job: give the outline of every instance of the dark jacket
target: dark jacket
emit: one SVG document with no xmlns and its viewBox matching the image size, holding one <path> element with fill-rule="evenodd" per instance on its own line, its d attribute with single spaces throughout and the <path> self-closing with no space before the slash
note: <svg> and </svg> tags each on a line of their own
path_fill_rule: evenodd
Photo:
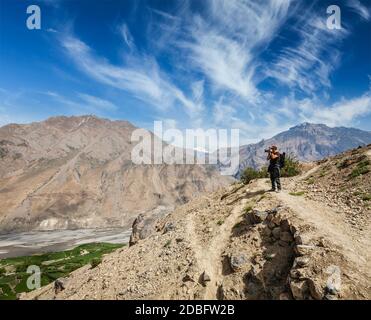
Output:
<svg viewBox="0 0 371 320">
<path fill-rule="evenodd" d="M 278 169 L 279 171 L 280 167 L 280 155 L 278 152 L 278 157 L 274 159 L 270 159 L 270 163 L 268 167 L 268 171 L 271 172 L 275 170 L 273 169 Z"/>
</svg>

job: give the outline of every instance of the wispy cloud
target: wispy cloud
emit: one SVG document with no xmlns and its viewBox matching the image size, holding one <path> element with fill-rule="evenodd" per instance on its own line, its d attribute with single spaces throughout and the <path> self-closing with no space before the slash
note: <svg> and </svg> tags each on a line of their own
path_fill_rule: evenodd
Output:
<svg viewBox="0 0 371 320">
<path fill-rule="evenodd" d="M 316 6 L 293 0 L 204 0 L 200 6 L 193 6 L 187 1 L 181 1 L 168 12 L 146 7 L 150 15 L 141 40 L 137 43 L 130 30 L 134 30 L 129 20 L 116 26 L 122 38 L 119 49 L 124 54 L 122 63 L 113 63 L 111 59 L 99 54 L 70 30 L 65 34 L 60 33 L 56 35 L 69 58 L 75 62 L 76 68 L 95 81 L 143 102 L 149 107 L 154 107 L 156 116 L 171 119 L 168 126 L 208 126 L 240 128 L 246 139 L 241 141 L 266 137 L 301 121 L 323 122 L 330 125 L 350 124 L 353 120 L 369 114 L 370 93 L 328 105 L 317 97 L 329 96 L 332 85 L 331 78 L 342 59 L 341 43 L 352 31 L 347 24 L 340 30 L 329 30 L 326 26 L 326 10 L 318 11 Z M 79 93 L 76 100 L 63 97 L 68 105 L 89 105 L 100 110 L 115 111 L 117 106 L 103 98 Z M 347 0 L 346 5 L 366 21 L 370 19 L 369 9 L 357 0 Z"/>
<path fill-rule="evenodd" d="M 371 114 L 371 91 L 369 90 L 362 95 L 351 99 L 347 99 L 343 98 L 339 101 L 329 105 L 327 105 L 317 97 L 312 98 L 296 99 L 293 97 L 286 97 L 280 101 L 276 111 L 272 114 L 277 120 L 279 116 L 284 116 L 292 122 L 308 122 L 323 123 L 331 126 L 350 125 L 357 119 Z"/>
<path fill-rule="evenodd" d="M 222 1 L 206 1 L 207 9 L 207 14 L 193 15 L 186 28 L 185 37 L 177 41 L 177 45 L 188 53 L 188 60 L 195 69 L 201 71 L 214 85 L 217 89 L 231 91 L 251 102 L 255 101 L 259 93 L 256 87 L 255 73 L 259 63 L 258 54 L 274 37 L 278 29 L 287 18 L 291 1 L 282 0 L 260 2 L 254 1 L 220 0 Z"/>
<path fill-rule="evenodd" d="M 371 15 L 370 14 L 370 9 L 364 5 L 358 0 L 348 0 L 347 3 L 348 6 L 355 12 L 359 15 L 365 20 L 369 20 Z"/>
<path fill-rule="evenodd" d="M 77 93 L 75 98 L 68 97 L 59 93 L 51 91 L 41 93 L 51 98 L 58 103 L 66 107 L 70 108 L 70 114 L 79 113 L 84 113 L 95 114 L 99 115 L 105 112 L 112 112 L 117 110 L 118 108 L 115 104 L 105 99 L 84 93 Z"/>
<path fill-rule="evenodd" d="M 281 83 L 287 85 L 291 88 L 297 88 L 305 92 L 310 93 L 320 88 L 328 88 L 331 86 L 330 77 L 331 72 L 337 67 L 340 57 L 340 52 L 335 45 L 344 38 L 348 34 L 347 30 L 343 28 L 339 30 L 329 30 L 326 26 L 326 20 L 311 13 L 302 23 L 299 27 L 295 27 L 295 31 L 299 34 L 300 40 L 296 46 L 283 48 L 281 52 L 265 70 L 266 75 L 275 79 Z"/>
<path fill-rule="evenodd" d="M 127 25 L 128 24 L 123 23 L 119 28 L 121 35 L 129 49 L 133 49 L 135 46 L 133 38 Z"/>
<path fill-rule="evenodd" d="M 90 95 L 82 93 L 81 93 L 79 94 L 78 94 L 80 98 L 88 104 L 88 105 L 96 107 L 104 110 L 113 111 L 117 110 L 118 108 L 116 105 L 111 102 L 107 100 Z"/>
<path fill-rule="evenodd" d="M 94 54 L 92 49 L 80 40 L 72 36 L 67 36 L 62 39 L 62 44 L 70 58 L 74 60 L 77 66 L 88 75 L 96 80 L 105 84 L 130 93 L 139 99 L 163 111 L 174 105 L 177 102 L 187 110 L 190 114 L 200 111 L 200 106 L 194 103 L 191 99 L 187 98 L 183 91 L 169 81 L 166 75 L 161 71 L 155 59 L 149 56 L 134 57 L 127 57 L 128 65 L 118 66 L 112 64 L 105 59 Z"/>
</svg>

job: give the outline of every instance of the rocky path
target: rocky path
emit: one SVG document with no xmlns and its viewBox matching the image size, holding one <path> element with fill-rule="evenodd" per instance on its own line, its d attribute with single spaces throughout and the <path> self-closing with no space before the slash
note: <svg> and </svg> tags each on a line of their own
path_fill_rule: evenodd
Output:
<svg viewBox="0 0 371 320">
<path fill-rule="evenodd" d="M 131 247 L 120 250 L 106 257 L 98 267 L 78 270 L 69 277 L 65 290 L 55 298 L 62 299 L 202 299 L 209 300 L 248 299 L 370 299 L 370 230 L 365 226 L 365 233 L 359 233 L 347 223 L 344 214 L 331 207 L 328 202 L 311 199 L 305 194 L 297 193 L 301 181 L 316 173 L 320 165 L 297 177 L 282 179 L 284 190 L 280 193 L 269 192 L 269 179 L 254 180 L 248 185 L 234 184 L 225 189 L 198 198 L 179 208 L 156 223 L 155 231 Z M 48 290 L 21 297 L 28 299 L 54 297 L 53 288 L 51 284 Z M 329 284 L 330 278 L 335 280 Z"/>
<path fill-rule="evenodd" d="M 326 240 L 337 246 L 346 259 L 353 264 L 355 270 L 357 270 L 367 279 L 371 279 L 370 264 L 370 251 L 369 249 L 371 245 L 370 230 L 367 230 L 365 234 L 369 236 L 362 237 L 345 223 L 341 218 L 339 213 L 324 203 L 313 201 L 301 196 L 296 196 L 290 195 L 291 191 L 298 191 L 293 189 L 297 179 L 304 179 L 308 174 L 307 175 L 284 181 L 285 190 L 279 193 L 272 193 L 272 196 L 280 201 L 284 205 L 291 209 L 296 216 L 315 228 L 316 234 L 321 236 Z M 267 188 L 268 184 L 266 180 L 259 180 L 260 187 Z"/>
<path fill-rule="evenodd" d="M 217 295 L 218 285 L 222 278 L 222 272 L 221 255 L 230 238 L 233 226 L 234 226 L 243 212 L 245 201 L 241 200 L 239 204 L 235 206 L 228 217 L 220 228 L 215 236 L 211 240 L 208 246 L 206 246 L 198 240 L 195 230 L 194 216 L 189 216 L 187 225 L 188 229 L 188 237 L 191 243 L 191 247 L 195 255 L 200 272 L 204 272 L 211 279 L 210 283 L 206 286 L 203 299 L 210 300 L 217 299 Z"/>
</svg>

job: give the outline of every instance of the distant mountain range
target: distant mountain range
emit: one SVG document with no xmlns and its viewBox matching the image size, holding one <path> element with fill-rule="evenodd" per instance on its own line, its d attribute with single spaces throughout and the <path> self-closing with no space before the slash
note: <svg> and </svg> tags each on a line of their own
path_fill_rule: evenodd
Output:
<svg viewBox="0 0 371 320">
<path fill-rule="evenodd" d="M 0 128 L 0 232 L 39 230 L 108 227 L 129 227 L 136 216 L 140 213 L 147 213 L 151 219 L 160 216 L 203 192 L 212 191 L 231 182 L 231 179 L 220 175 L 216 166 L 204 165 L 134 165 L 131 160 L 131 151 L 134 146 L 130 140 L 132 132 L 137 128 L 126 121 L 112 121 L 91 116 L 56 117 L 40 122 L 22 125 L 12 124 Z M 304 123 L 261 142 L 240 147 L 240 163 L 236 177 L 246 166 L 258 168 L 266 164 L 264 149 L 273 144 L 277 145 L 281 150 L 295 155 L 299 160 L 310 161 L 319 159 L 342 152 L 348 149 L 371 143 L 371 132 L 348 128 L 330 128 L 324 125 Z"/>
<path fill-rule="evenodd" d="M 371 132 L 353 128 L 339 127 L 332 128 L 322 124 L 303 123 L 277 135 L 269 139 L 260 141 L 259 143 L 246 145 L 240 147 L 240 164 L 237 177 L 245 167 L 259 168 L 267 164 L 265 149 L 272 145 L 277 145 L 280 151 L 294 155 L 299 161 L 312 161 L 317 160 L 340 153 L 352 148 L 366 145 L 371 143 Z"/>
</svg>

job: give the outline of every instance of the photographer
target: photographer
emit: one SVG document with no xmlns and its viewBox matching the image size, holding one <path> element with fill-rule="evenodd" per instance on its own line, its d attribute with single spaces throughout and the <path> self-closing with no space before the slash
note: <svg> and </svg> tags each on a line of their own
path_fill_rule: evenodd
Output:
<svg viewBox="0 0 371 320">
<path fill-rule="evenodd" d="M 272 146 L 267 150 L 264 151 L 268 153 L 267 160 L 271 161 L 270 162 L 269 164 L 268 171 L 270 173 L 270 177 L 272 185 L 272 189 L 269 191 L 274 191 L 278 192 L 281 191 L 280 172 L 280 154 L 276 146 Z"/>
</svg>

